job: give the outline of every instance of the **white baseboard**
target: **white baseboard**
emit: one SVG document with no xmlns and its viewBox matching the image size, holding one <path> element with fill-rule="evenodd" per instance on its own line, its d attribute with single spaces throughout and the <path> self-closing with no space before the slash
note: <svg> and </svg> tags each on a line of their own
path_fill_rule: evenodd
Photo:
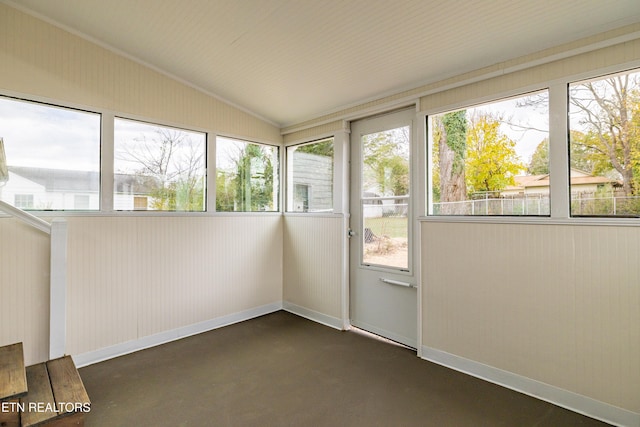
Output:
<svg viewBox="0 0 640 427">
<path fill-rule="evenodd" d="M 640 427 L 640 414 L 627 410 L 566 390 L 484 364 L 429 347 L 422 346 L 422 358 L 441 365 L 522 393 L 570 410 L 617 426 Z"/>
<path fill-rule="evenodd" d="M 224 316 L 175 329 L 148 336 L 85 353 L 77 355 L 71 357 L 78 368 L 127 354 L 173 341 L 250 319 L 282 310 L 282 303 L 276 302 Z"/>
<path fill-rule="evenodd" d="M 285 301 L 283 304 L 283 310 L 284 310 L 313 321 L 339 330 L 344 330 L 343 322 L 341 319 L 331 316 L 291 303 Z"/>
</svg>

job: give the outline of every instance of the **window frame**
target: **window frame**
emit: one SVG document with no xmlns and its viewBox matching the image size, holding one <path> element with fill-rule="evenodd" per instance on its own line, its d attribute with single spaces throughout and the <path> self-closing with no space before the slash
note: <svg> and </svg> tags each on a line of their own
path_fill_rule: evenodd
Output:
<svg viewBox="0 0 640 427">
<path fill-rule="evenodd" d="M 260 142 L 240 137 L 223 134 L 215 134 L 213 140 L 215 145 L 214 152 L 215 161 L 213 164 L 214 172 L 209 180 L 209 185 L 213 185 L 211 193 L 215 194 L 214 198 L 209 200 L 208 203 L 212 211 L 222 215 L 264 215 L 275 214 L 280 215 L 282 212 L 282 207 L 283 199 L 282 195 L 283 189 L 282 177 L 283 173 L 283 146 L 277 144 L 266 142 Z M 274 189 L 277 189 L 278 193 L 276 198 L 277 202 L 277 206 L 274 210 L 264 211 L 222 211 L 217 209 L 217 200 L 218 154 L 218 140 L 220 138 L 261 146 L 269 147 L 277 149 L 275 157 L 279 165 L 274 170 L 277 174 L 277 185 L 274 185 Z"/>
<path fill-rule="evenodd" d="M 1 91 L 0 97 L 11 101 L 29 104 L 34 104 L 43 107 L 48 107 L 57 110 L 67 110 L 77 113 L 97 116 L 99 130 L 97 135 L 98 139 L 98 190 L 97 194 L 98 206 L 96 209 L 69 209 L 65 208 L 55 209 L 45 209 L 20 207 L 19 209 L 24 209 L 35 215 L 56 217 L 61 216 L 90 215 L 100 214 L 102 211 L 103 189 L 101 184 L 104 176 L 102 165 L 102 160 L 104 144 L 102 129 L 104 124 L 104 119 L 103 114 L 95 109 L 87 108 L 86 106 L 74 105 L 62 102 L 56 102 L 40 97 L 22 94 L 12 93 L 8 91 Z M 32 197 L 35 205 L 35 195 L 31 194 Z M 5 214 L 0 210 L 0 216 Z M 63 198 L 67 195 L 62 193 Z"/>
<path fill-rule="evenodd" d="M 143 120 L 116 114 L 111 117 L 111 122 L 112 126 L 111 133 L 112 137 L 110 147 L 112 151 L 110 158 L 111 162 L 109 169 L 111 176 L 109 186 L 111 188 L 109 208 L 111 212 L 137 213 L 138 215 L 167 213 L 170 214 L 202 214 L 207 212 L 209 207 L 208 199 L 209 195 L 209 132 L 188 128 L 184 126 L 180 126 L 165 124 L 155 121 Z M 115 149 L 116 143 L 115 139 L 116 129 L 116 120 L 122 120 L 128 122 L 134 122 L 146 126 L 170 129 L 178 131 L 201 134 L 204 136 L 203 159 L 203 178 L 204 182 L 203 195 L 203 210 L 160 210 L 136 208 L 135 203 L 135 196 L 141 196 L 133 194 L 132 205 L 132 209 L 115 209 L 115 180 L 116 176 L 115 167 Z M 151 198 L 148 194 L 144 194 L 147 200 L 147 206 Z"/>
<path fill-rule="evenodd" d="M 553 204 L 551 194 L 555 185 L 551 168 L 551 159 L 549 163 L 549 175 L 550 179 L 549 190 L 549 213 L 537 215 L 533 214 L 525 215 L 494 215 L 488 214 L 484 215 L 466 214 L 433 214 L 433 158 L 432 154 L 433 146 L 431 129 L 432 117 L 469 109 L 473 109 L 510 100 L 522 98 L 544 92 L 548 93 L 548 120 L 549 124 L 547 132 L 549 143 L 549 153 L 551 149 L 551 107 L 552 93 L 551 86 L 546 87 L 532 87 L 524 89 L 510 91 L 501 95 L 490 95 L 474 100 L 464 101 L 442 108 L 436 108 L 432 110 L 422 111 L 420 114 L 424 128 L 424 139 L 422 143 L 425 151 L 423 156 L 425 167 L 424 187 L 425 201 L 423 216 L 419 219 L 432 218 L 438 218 L 459 219 L 464 218 L 483 221 L 487 218 L 494 222 L 500 222 L 499 219 L 543 219 L 552 217 Z"/>
<path fill-rule="evenodd" d="M 35 95 L 2 90 L 0 96 L 21 101 L 46 105 L 56 108 L 68 109 L 100 115 L 100 183 L 99 208 L 95 210 L 44 210 L 30 209 L 29 213 L 41 218 L 92 217 L 134 217 L 138 216 L 167 217 L 197 217 L 255 215 L 269 216 L 282 214 L 283 174 L 283 145 L 278 141 L 255 139 L 250 141 L 244 136 L 231 135 L 220 133 L 213 129 L 172 122 L 165 120 L 112 111 L 105 108 L 97 108 L 75 103 L 49 99 Z M 206 134 L 206 177 L 205 200 L 206 211 L 159 211 L 145 210 L 117 211 L 113 209 L 114 151 L 114 136 L 115 118 L 142 122 L 154 125 L 163 126 Z M 252 143 L 276 147 L 279 152 L 278 158 L 279 192 L 278 200 L 279 210 L 266 212 L 215 212 L 215 179 L 216 173 L 215 164 L 216 140 L 217 136 L 248 141 Z M 0 211 L 0 218 L 7 216 L 4 212 Z"/>
<path fill-rule="evenodd" d="M 570 117 L 571 111 L 571 85 L 575 86 L 587 83 L 601 81 L 611 78 L 632 74 L 636 74 L 640 82 L 640 64 L 633 67 L 627 67 L 623 69 L 618 68 L 613 71 L 603 71 L 599 73 L 592 73 L 579 78 L 567 79 L 566 87 L 567 105 L 567 122 L 566 126 L 567 130 L 567 161 L 569 165 L 569 176 L 572 168 L 571 163 L 571 146 L 572 142 L 571 135 L 572 130 Z M 618 225 L 625 225 L 626 222 L 640 224 L 640 211 L 636 214 L 622 215 L 588 214 L 580 215 L 572 213 L 572 208 L 574 201 L 573 192 L 571 188 L 571 179 L 569 177 L 567 190 L 568 194 L 568 214 L 569 218 L 581 221 L 596 221 L 619 222 Z M 640 205 L 640 188 L 634 197 L 638 197 L 638 202 Z M 598 184 L 598 189 L 606 184 Z M 637 89 L 640 90 L 640 84 Z M 640 182 L 640 175 L 638 179 Z"/>
</svg>

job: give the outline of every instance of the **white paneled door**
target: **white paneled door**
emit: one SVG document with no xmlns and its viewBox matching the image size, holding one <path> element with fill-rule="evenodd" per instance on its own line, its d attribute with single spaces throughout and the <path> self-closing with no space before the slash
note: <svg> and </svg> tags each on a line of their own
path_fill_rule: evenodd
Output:
<svg viewBox="0 0 640 427">
<path fill-rule="evenodd" d="M 351 127 L 351 168 L 350 311 L 350 319 L 352 325 L 412 347 L 417 348 L 417 295 L 412 232 L 412 193 L 414 185 L 411 181 L 411 158 L 414 147 L 414 109 L 408 109 L 354 122 Z"/>
</svg>

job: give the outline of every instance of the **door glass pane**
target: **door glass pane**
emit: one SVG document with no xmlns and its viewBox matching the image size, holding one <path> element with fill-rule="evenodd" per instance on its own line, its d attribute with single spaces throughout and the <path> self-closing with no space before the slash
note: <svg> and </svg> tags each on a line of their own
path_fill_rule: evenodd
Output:
<svg viewBox="0 0 640 427">
<path fill-rule="evenodd" d="M 406 126 L 362 136 L 362 171 L 361 202 L 363 222 L 361 233 L 363 240 L 362 264 L 408 269 L 409 265 L 408 224 L 410 176 L 410 127 Z"/>
</svg>

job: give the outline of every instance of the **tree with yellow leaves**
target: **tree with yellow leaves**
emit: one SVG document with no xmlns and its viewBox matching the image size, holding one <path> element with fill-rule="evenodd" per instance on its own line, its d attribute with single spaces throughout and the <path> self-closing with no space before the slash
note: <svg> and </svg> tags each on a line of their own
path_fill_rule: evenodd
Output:
<svg viewBox="0 0 640 427">
<path fill-rule="evenodd" d="M 498 192 L 515 183 L 514 177 L 526 169 L 516 151 L 516 142 L 500 131 L 500 124 L 503 119 L 487 112 L 476 112 L 469 119 L 466 148 L 467 149 L 465 162 L 466 168 L 466 181 L 468 194 L 491 192 Z"/>
</svg>

